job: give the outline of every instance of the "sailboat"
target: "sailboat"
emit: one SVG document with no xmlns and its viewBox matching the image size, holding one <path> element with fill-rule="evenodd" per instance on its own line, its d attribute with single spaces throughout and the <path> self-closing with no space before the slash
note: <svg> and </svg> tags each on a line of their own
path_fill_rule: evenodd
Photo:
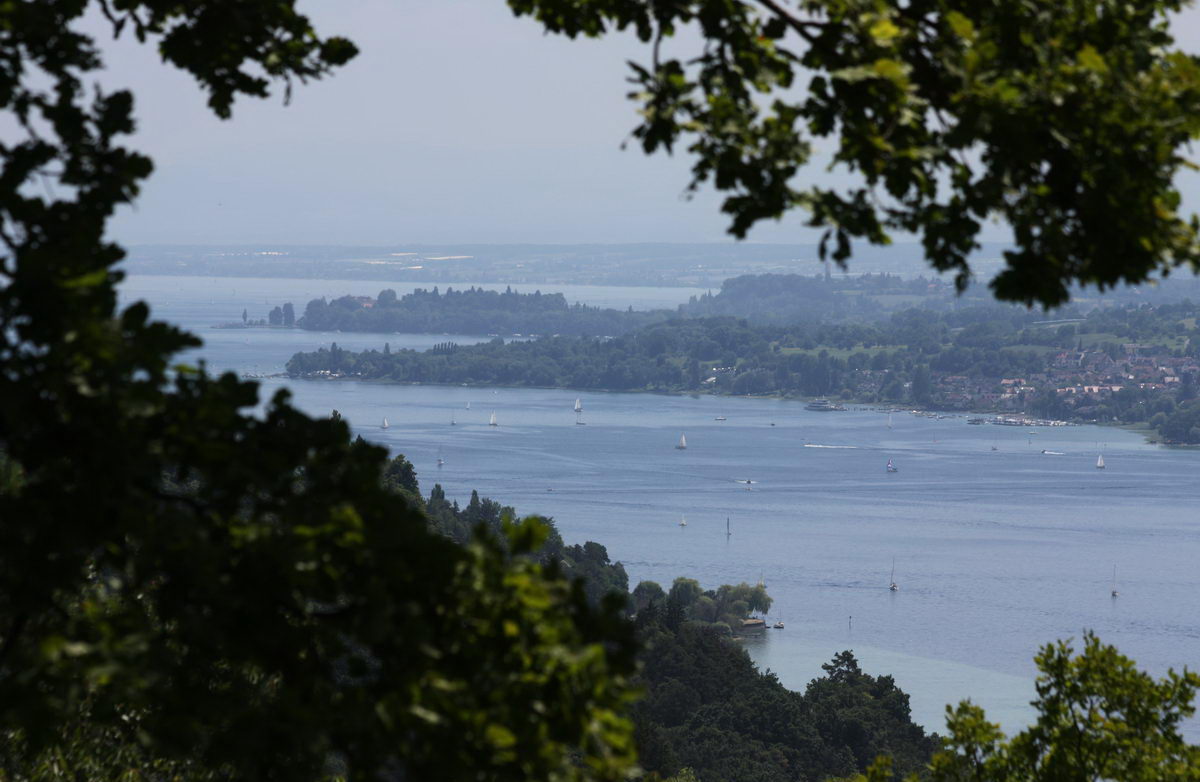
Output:
<svg viewBox="0 0 1200 782">
<path fill-rule="evenodd" d="M 582 407 L 581 399 L 577 398 L 575 401 L 574 410 L 577 418 L 576 425 L 586 425 L 586 422 L 582 421 L 583 405 Z"/>
<path fill-rule="evenodd" d="M 1119 596 L 1119 593 L 1116 587 L 1116 566 L 1114 563 L 1113 569 L 1112 584 L 1111 593 L 1111 597 L 1115 598 Z"/>
<path fill-rule="evenodd" d="M 687 525 L 686 518 L 682 515 L 681 518 L 679 522 L 678 521 L 678 526 L 682 527 L 686 527 Z"/>
<path fill-rule="evenodd" d="M 1096 469 L 1105 469 L 1105 465 L 1104 460 L 1102 454 L 1098 456 L 1096 464 Z"/>
<path fill-rule="evenodd" d="M 899 587 L 895 580 L 895 559 L 893 556 L 892 570 L 890 579 L 889 590 L 895 592 L 899 590 Z"/>
<path fill-rule="evenodd" d="M 471 408 L 471 404 L 469 400 L 466 404 L 465 409 L 469 411 Z"/>
<path fill-rule="evenodd" d="M 389 423 L 386 417 L 383 417 L 381 425 L 381 429 L 385 430 L 389 428 Z"/>
<path fill-rule="evenodd" d="M 687 445 L 685 436 L 681 434 L 679 442 L 675 447 L 678 450 L 687 450 Z"/>
<path fill-rule="evenodd" d="M 574 404 L 574 413 L 581 413 L 583 409 L 581 399 L 577 398 Z"/>
<path fill-rule="evenodd" d="M 727 530 L 726 532 L 727 538 L 731 536 L 730 525 L 730 520 L 728 516 L 727 518 Z"/>
<path fill-rule="evenodd" d="M 889 473 L 894 473 L 898 472 L 898 468 L 894 464 L 893 460 L 889 459 L 886 466 L 886 471 Z"/>
<path fill-rule="evenodd" d="M 436 463 L 439 468 L 444 465 L 444 460 L 439 451 L 436 461 Z"/>
<path fill-rule="evenodd" d="M 894 429 L 893 428 L 892 414 L 889 412 L 888 418 L 887 427 L 890 430 Z"/>
<path fill-rule="evenodd" d="M 456 425 L 455 417 L 454 416 L 452 412 L 452 414 L 450 424 L 452 426 Z"/>
<path fill-rule="evenodd" d="M 489 425 L 494 427 L 498 425 L 497 419 L 495 411 L 492 411 L 490 416 Z"/>
</svg>

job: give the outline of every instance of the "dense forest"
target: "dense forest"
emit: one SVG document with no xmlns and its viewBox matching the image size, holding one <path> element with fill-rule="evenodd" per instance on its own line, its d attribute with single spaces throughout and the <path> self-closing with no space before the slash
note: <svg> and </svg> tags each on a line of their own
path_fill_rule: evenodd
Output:
<svg viewBox="0 0 1200 782">
<path fill-rule="evenodd" d="M 908 308 L 879 323 L 756 326 L 736 318 L 675 319 L 614 338 L 557 337 L 505 344 L 501 339 L 468 347 L 447 343 L 429 351 L 346 351 L 336 346 L 293 356 L 286 368 L 293 377 L 354 377 L 405 382 L 584 388 L 588 389 L 832 397 L 869 403 L 907 404 L 941 409 L 1019 411 L 1042 417 L 1100 422 L 1149 423 L 1171 442 L 1200 442 L 1200 404 L 1195 403 L 1200 306 L 1186 303 L 1096 308 L 1085 315 L 1068 309 L 1055 321 L 1021 308 L 996 305 L 963 308 L 946 312 Z"/>
<path fill-rule="evenodd" d="M 708 293 L 692 299 L 678 308 L 678 315 L 686 317 L 734 316 L 758 325 L 787 325 L 803 323 L 875 322 L 885 319 L 894 312 L 916 306 L 938 310 L 947 310 L 990 302 L 990 298 L 978 290 L 969 290 L 961 296 L 957 295 L 953 285 L 940 279 L 920 277 L 908 279 L 888 274 L 841 275 L 833 276 L 786 274 L 743 275 L 726 280 L 716 294 Z"/>
<path fill-rule="evenodd" d="M 623 565 L 611 562 L 604 545 L 590 541 L 580 545 L 565 545 L 552 520 L 545 520 L 549 535 L 534 556 L 578 581 L 590 601 L 620 600 L 631 617 L 639 650 L 640 672 L 635 682 L 645 691 L 631 713 L 641 766 L 649 773 L 667 777 L 689 768 L 701 782 L 779 782 L 847 777 L 864 771 L 878 755 L 889 755 L 900 775 L 922 770 L 939 743 L 911 721 L 908 696 L 889 677 L 864 674 L 850 651 L 839 652 L 802 694 L 786 689 L 773 674 L 760 672 L 732 636 L 750 612 L 766 612 L 772 602 L 764 587 L 739 584 L 704 590 L 695 579 L 677 578 L 668 592 L 655 582 L 640 582 L 631 594 Z M 438 484 L 423 498 L 414 468 L 401 454 L 389 462 L 384 475 L 385 484 L 422 508 L 434 530 L 464 545 L 480 534 L 500 542 L 505 521 L 517 517 L 514 509 L 473 493 L 465 507 L 448 500 Z"/>
<path fill-rule="evenodd" d="M 460 290 L 448 288 L 442 293 L 436 286 L 431 290 L 419 289 L 400 297 L 391 289 L 382 290 L 376 298 L 345 296 L 328 301 L 323 298 L 310 301 L 295 325 L 308 330 L 392 333 L 434 333 L 524 335 L 618 335 L 667 318 L 667 312 L 622 311 L 568 303 L 563 294 L 517 293 L 509 288 L 502 292 L 473 287 Z"/>
</svg>

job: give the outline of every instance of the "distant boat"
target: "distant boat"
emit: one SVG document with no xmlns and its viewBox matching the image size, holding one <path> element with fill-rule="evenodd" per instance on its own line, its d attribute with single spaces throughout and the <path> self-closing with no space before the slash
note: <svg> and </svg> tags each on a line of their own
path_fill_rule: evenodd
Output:
<svg viewBox="0 0 1200 782">
<path fill-rule="evenodd" d="M 714 418 L 715 421 L 725 421 L 728 419 L 724 416 L 719 416 Z"/>
<path fill-rule="evenodd" d="M 438 467 L 442 467 L 444 464 L 444 459 L 440 456 L 438 456 L 436 462 Z"/>
<path fill-rule="evenodd" d="M 893 556 L 892 570 L 890 579 L 889 590 L 895 592 L 899 590 L 899 586 L 895 580 L 895 559 Z"/>
<path fill-rule="evenodd" d="M 893 428 L 892 414 L 890 412 L 888 415 L 887 429 L 892 430 Z"/>
<path fill-rule="evenodd" d="M 1105 465 L 1104 460 L 1102 454 L 1098 456 L 1096 464 L 1096 469 L 1105 469 Z"/>
<path fill-rule="evenodd" d="M 583 411 L 583 407 L 580 398 L 576 398 L 574 405 L 574 412 L 578 414 Z"/>
<path fill-rule="evenodd" d="M 784 629 L 785 626 L 783 620 L 778 620 L 771 626 L 775 629 Z"/>
<path fill-rule="evenodd" d="M 1116 566 L 1114 563 L 1113 569 L 1112 584 L 1111 593 L 1111 597 L 1115 598 L 1119 596 L 1119 593 L 1116 587 Z"/>
<path fill-rule="evenodd" d="M 727 538 L 731 536 L 730 525 L 730 521 L 728 516 L 727 518 L 727 530 L 726 532 Z"/>
<path fill-rule="evenodd" d="M 886 466 L 886 471 L 889 473 L 894 473 L 898 472 L 898 468 L 894 464 L 893 460 L 889 459 Z"/>
<path fill-rule="evenodd" d="M 495 411 L 493 411 L 490 416 L 489 425 L 494 427 L 498 425 L 497 419 Z"/>
<path fill-rule="evenodd" d="M 454 426 L 456 423 L 454 415 L 452 414 L 451 418 L 450 425 Z"/>
<path fill-rule="evenodd" d="M 679 522 L 678 521 L 678 526 L 682 527 L 686 527 L 687 525 L 686 518 L 682 515 L 681 518 Z"/>
<path fill-rule="evenodd" d="M 471 408 L 471 403 L 468 401 L 466 404 L 465 408 L 466 410 L 470 410 Z"/>
<path fill-rule="evenodd" d="M 991 451 L 998 451 L 998 446 L 994 444 L 991 447 Z"/>
<path fill-rule="evenodd" d="M 389 428 L 389 423 L 386 417 L 385 416 L 382 420 L 381 429 L 385 430 Z"/>
<path fill-rule="evenodd" d="M 581 399 L 577 398 L 575 401 L 574 410 L 577 418 L 576 425 L 586 425 L 586 422 L 582 421 L 583 405 L 582 407 Z"/>
<path fill-rule="evenodd" d="M 687 450 L 687 444 L 685 436 L 681 434 L 679 442 L 675 447 L 678 450 Z"/>
</svg>

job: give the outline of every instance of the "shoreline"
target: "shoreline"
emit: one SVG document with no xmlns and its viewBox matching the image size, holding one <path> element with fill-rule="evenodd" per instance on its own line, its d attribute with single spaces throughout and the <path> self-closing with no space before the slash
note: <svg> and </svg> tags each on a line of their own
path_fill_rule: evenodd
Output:
<svg viewBox="0 0 1200 782">
<path fill-rule="evenodd" d="M 613 394 L 645 394 L 667 396 L 715 397 L 803 402 L 808 402 L 827 397 L 813 397 L 783 394 L 736 394 L 722 393 L 712 390 L 668 390 L 632 389 L 628 390 L 581 388 L 566 386 L 550 386 L 465 383 L 461 384 L 350 377 L 316 377 L 294 376 L 285 372 L 267 376 L 253 377 L 242 374 L 243 379 L 259 380 L 268 378 L 310 382 L 342 382 L 351 381 L 370 384 L 459 388 L 550 390 L 580 393 Z M 913 406 L 902 403 L 870 402 L 852 399 L 837 399 L 839 403 L 853 405 L 866 411 L 920 413 L 961 417 L 982 416 L 1023 420 L 1022 426 L 1047 426 L 1043 421 L 1022 412 L 992 410 L 969 410 Z M 1169 448 L 1200 449 L 1200 444 L 1175 443 L 1165 442 L 1158 438 L 1157 431 L 1143 423 L 1130 423 L 1066 420 L 1048 426 L 1096 426 L 1121 428 L 1141 434 L 1148 444 Z"/>
</svg>

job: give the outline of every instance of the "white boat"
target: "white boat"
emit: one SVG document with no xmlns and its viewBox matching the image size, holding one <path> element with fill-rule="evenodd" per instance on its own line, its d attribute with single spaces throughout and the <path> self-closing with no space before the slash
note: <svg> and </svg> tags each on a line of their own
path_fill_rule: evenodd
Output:
<svg viewBox="0 0 1200 782">
<path fill-rule="evenodd" d="M 381 429 L 385 430 L 389 428 L 389 423 L 386 417 L 383 417 L 381 425 Z"/>
<path fill-rule="evenodd" d="M 675 447 L 678 450 L 687 450 L 687 445 L 685 436 L 681 434 L 679 442 Z"/>
<path fill-rule="evenodd" d="M 438 467 L 442 467 L 444 464 L 444 460 L 443 458 L 439 456 L 436 461 Z"/>
<path fill-rule="evenodd" d="M 456 423 L 454 415 L 452 414 L 451 418 L 450 425 L 454 426 Z"/>
<path fill-rule="evenodd" d="M 465 408 L 466 410 L 470 410 L 471 408 L 471 403 L 468 401 L 466 404 Z"/>
<path fill-rule="evenodd" d="M 724 416 L 719 416 L 714 418 L 714 420 L 720 422 L 726 421 L 728 419 Z"/>
<path fill-rule="evenodd" d="M 678 521 L 678 526 L 682 527 L 686 527 L 687 525 L 686 518 L 682 515 L 681 518 L 679 522 Z"/>
<path fill-rule="evenodd" d="M 1114 563 L 1113 569 L 1112 584 L 1111 593 L 1111 597 L 1115 598 L 1119 596 L 1119 593 L 1116 587 L 1116 566 Z"/>
<path fill-rule="evenodd" d="M 895 558 L 893 558 L 892 569 L 889 586 L 889 591 L 895 592 L 899 590 L 899 586 L 895 580 Z"/>
<path fill-rule="evenodd" d="M 583 408 L 582 406 L 581 399 L 577 398 L 574 404 L 574 412 L 578 414 L 582 412 Z"/>
<path fill-rule="evenodd" d="M 898 472 L 898 468 L 894 464 L 893 460 L 889 459 L 886 466 L 886 471 L 889 473 L 894 473 Z"/>
<path fill-rule="evenodd" d="M 1102 454 L 1098 456 L 1096 464 L 1096 469 L 1105 469 L 1105 465 L 1104 460 Z"/>
<path fill-rule="evenodd" d="M 495 411 L 492 411 L 489 422 L 489 426 L 494 426 L 492 427 L 498 426 L 497 418 Z"/>
<path fill-rule="evenodd" d="M 578 397 L 575 401 L 574 410 L 576 417 L 576 425 L 587 425 L 582 419 L 583 406 L 580 399 Z"/>
</svg>

